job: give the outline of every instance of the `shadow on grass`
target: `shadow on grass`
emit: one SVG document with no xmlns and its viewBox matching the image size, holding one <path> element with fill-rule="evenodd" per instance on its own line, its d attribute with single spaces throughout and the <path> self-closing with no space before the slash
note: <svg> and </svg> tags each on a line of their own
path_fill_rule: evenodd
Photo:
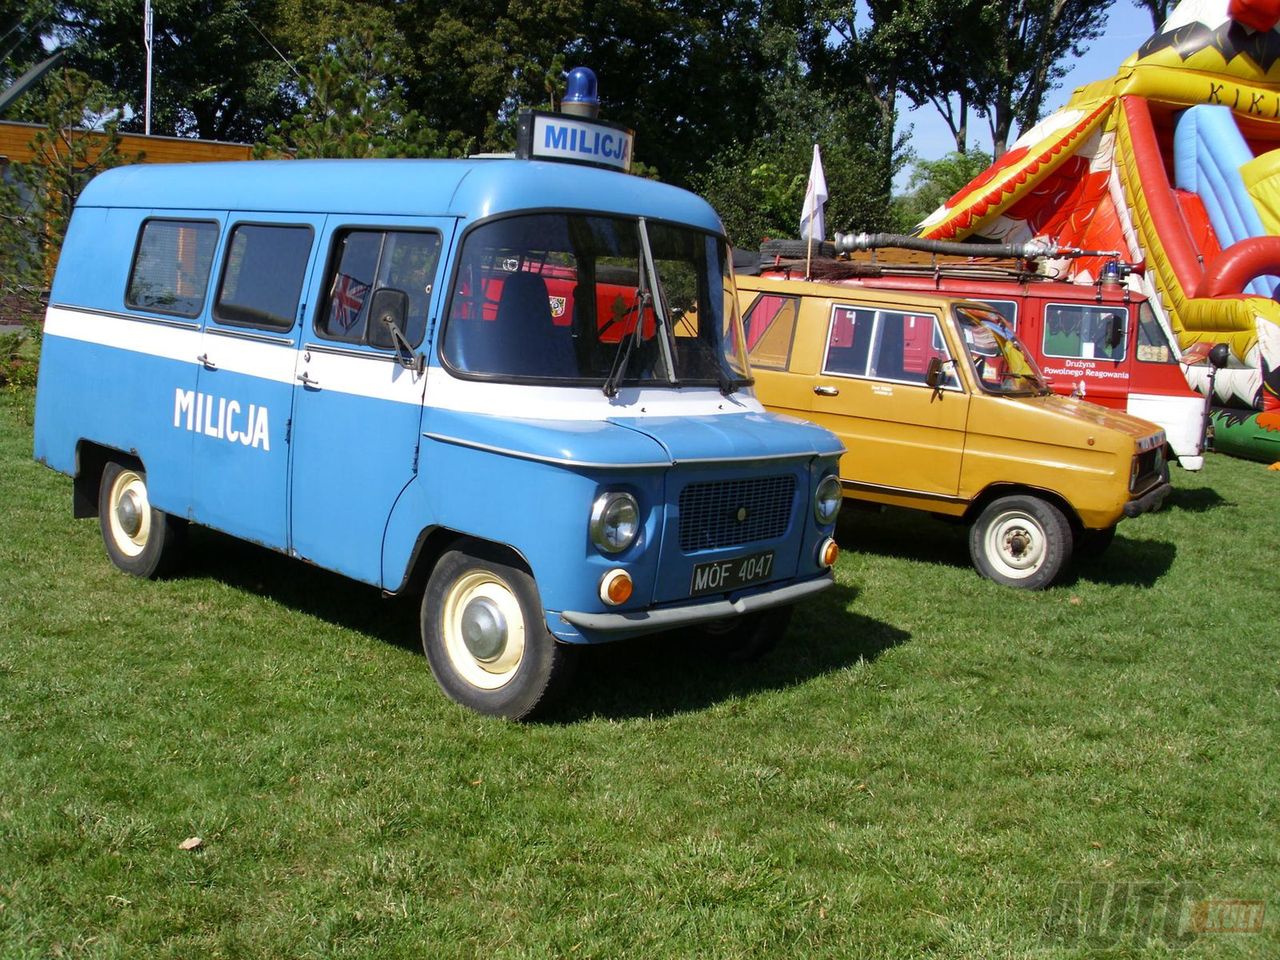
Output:
<svg viewBox="0 0 1280 960">
<path fill-rule="evenodd" d="M 968 527 L 960 521 L 935 517 L 918 511 L 888 507 L 882 510 L 846 506 L 841 512 L 835 537 L 842 549 L 969 569 L 971 564 L 968 548 Z"/>
<path fill-rule="evenodd" d="M 1185 488 L 1175 487 L 1166 499 L 1162 510 L 1180 510 L 1193 513 L 1202 513 L 1221 506 L 1228 506 L 1232 504 L 1221 496 L 1215 489 L 1208 487 Z"/>
<path fill-rule="evenodd" d="M 384 599 L 378 589 L 267 549 L 206 528 L 192 526 L 187 551 L 187 560 L 179 576 L 208 578 L 276 602 L 283 606 L 336 625 L 373 636 L 392 645 L 420 653 L 418 614 L 420 597 L 396 597 Z"/>
<path fill-rule="evenodd" d="M 914 511 L 887 508 L 882 512 L 859 510 L 842 512 L 836 537 L 843 549 L 967 569 L 976 577 L 968 547 L 968 525 Z M 1068 585 L 1082 580 L 1101 584 L 1151 586 L 1172 567 L 1177 551 L 1176 544 L 1162 541 L 1129 539 L 1120 535 L 1102 556 L 1094 558 L 1076 558 L 1058 580 L 1059 585 Z M 1179 494 L 1190 495 L 1181 509 L 1206 510 L 1226 502 L 1209 488 L 1194 490 L 1174 490 L 1167 503 Z"/>
<path fill-rule="evenodd" d="M 774 651 L 757 661 L 748 663 L 725 662 L 697 642 L 697 637 L 676 633 L 640 637 L 584 649 L 572 693 L 545 719 L 553 724 L 596 718 L 620 719 L 667 716 L 704 709 L 724 700 L 763 691 L 780 690 L 864 660 L 872 661 L 886 650 L 910 640 L 910 633 L 848 610 L 858 594 L 856 589 L 838 584 L 797 608 L 785 637 Z"/>
<path fill-rule="evenodd" d="M 1077 558 L 1072 565 L 1058 581 L 1059 585 L 1070 585 L 1080 580 L 1106 585 L 1153 586 L 1172 566 L 1177 554 L 1177 544 L 1163 541 L 1129 539 L 1118 535 L 1102 556 Z"/>
<path fill-rule="evenodd" d="M 910 639 L 906 632 L 848 611 L 858 592 L 839 583 L 797 609 L 787 634 L 776 650 L 755 663 L 729 663 L 716 658 L 677 634 L 652 635 L 583 649 L 577 678 L 561 705 L 546 719 L 555 723 L 600 716 L 616 718 L 667 715 L 704 708 L 727 698 L 762 690 L 779 689 L 880 654 L 884 650 Z M 223 534 L 196 526 L 191 531 L 188 560 L 181 576 L 204 577 L 276 602 L 287 608 L 376 638 L 390 645 L 419 654 L 418 596 L 383 599 L 375 588 Z"/>
</svg>

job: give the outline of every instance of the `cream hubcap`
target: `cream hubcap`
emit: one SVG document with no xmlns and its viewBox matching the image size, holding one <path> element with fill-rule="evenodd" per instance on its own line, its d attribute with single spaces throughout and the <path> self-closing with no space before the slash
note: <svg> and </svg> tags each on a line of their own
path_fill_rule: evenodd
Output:
<svg viewBox="0 0 1280 960">
<path fill-rule="evenodd" d="M 109 528 L 114 545 L 126 556 L 135 557 L 141 554 L 147 545 L 151 526 L 151 511 L 145 483 L 141 476 L 132 470 L 123 470 L 116 477 L 111 488 L 109 498 Z"/>
<path fill-rule="evenodd" d="M 488 571 L 474 571 L 462 576 L 451 585 L 445 597 L 442 615 L 442 628 L 445 650 L 452 666 L 464 680 L 476 687 L 489 690 L 500 688 L 511 680 L 519 668 L 525 650 L 526 634 L 524 618 L 517 598 L 507 583 Z"/>
<path fill-rule="evenodd" d="M 1009 578 L 1020 579 L 1032 576 L 1043 564 L 1047 550 L 1046 538 L 1043 528 L 1035 519 L 1022 511 L 1013 510 L 1002 513 L 988 526 L 984 544 L 987 557 L 1000 573 Z"/>
</svg>

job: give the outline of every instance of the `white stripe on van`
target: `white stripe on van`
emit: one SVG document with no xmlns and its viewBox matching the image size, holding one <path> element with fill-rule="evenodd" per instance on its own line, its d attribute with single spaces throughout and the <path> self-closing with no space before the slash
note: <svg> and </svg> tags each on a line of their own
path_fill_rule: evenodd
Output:
<svg viewBox="0 0 1280 960">
<path fill-rule="evenodd" d="M 45 334 L 197 365 L 204 354 L 220 369 L 276 382 L 293 383 L 305 371 L 318 390 L 396 402 L 420 404 L 423 398 L 423 377 L 379 355 L 368 357 L 319 349 L 309 351 L 310 360 L 299 359 L 297 347 L 229 336 L 205 335 L 199 329 L 133 319 L 126 316 L 53 306 L 47 311 Z M 537 386 L 457 379 L 441 368 L 429 368 L 428 403 L 434 408 L 507 417 L 593 421 L 616 417 L 671 417 L 764 412 L 751 391 L 742 389 L 726 397 L 717 388 L 622 388 L 615 398 L 606 398 L 598 388 Z"/>
</svg>

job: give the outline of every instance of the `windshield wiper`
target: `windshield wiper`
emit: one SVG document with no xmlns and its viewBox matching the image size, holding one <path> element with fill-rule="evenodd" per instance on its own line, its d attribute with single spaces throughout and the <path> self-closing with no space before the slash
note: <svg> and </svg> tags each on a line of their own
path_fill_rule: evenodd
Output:
<svg viewBox="0 0 1280 960">
<path fill-rule="evenodd" d="M 635 320 L 632 332 L 621 338 L 608 375 L 602 387 L 605 397 L 612 398 L 617 395 L 620 381 L 625 373 L 629 359 L 636 342 L 640 339 L 645 307 L 651 299 L 649 293 L 645 286 L 644 278 L 642 273 L 641 285 L 636 292 Z"/>
</svg>

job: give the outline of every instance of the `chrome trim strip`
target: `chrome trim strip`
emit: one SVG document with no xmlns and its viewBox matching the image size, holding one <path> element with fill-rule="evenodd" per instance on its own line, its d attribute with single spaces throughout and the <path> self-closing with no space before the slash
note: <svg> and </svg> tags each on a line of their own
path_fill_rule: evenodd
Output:
<svg viewBox="0 0 1280 960">
<path fill-rule="evenodd" d="M 839 451 L 817 452 L 795 452 L 755 456 L 698 458 L 673 459 L 673 465 L 735 463 L 745 463 L 763 461 L 790 460 L 807 460 L 815 457 L 834 456 L 842 456 L 845 451 L 843 447 Z"/>
<path fill-rule="evenodd" d="M 736 598 L 683 605 L 676 607 L 620 613 L 590 613 L 574 611 L 560 612 L 561 619 L 577 628 L 609 634 L 611 640 L 633 634 L 661 631 L 672 627 L 716 620 L 745 614 L 799 601 L 826 589 L 834 584 L 834 575 L 829 571 L 817 579 L 795 583 Z"/>
<path fill-rule="evenodd" d="M 78 313 L 95 315 L 187 330 L 198 330 L 202 327 L 198 320 L 183 320 L 99 309 L 62 303 L 51 303 L 50 308 L 61 309 Z"/>
<path fill-rule="evenodd" d="M 206 333 L 233 339 L 237 339 L 279 346 L 297 347 L 293 338 L 285 338 L 246 331 L 222 328 L 210 325 L 206 329 Z"/>
<path fill-rule="evenodd" d="M 965 498 L 955 496 L 921 491 L 908 488 L 902 488 L 886 485 L 840 479 L 843 488 L 851 490 L 863 490 L 898 495 L 927 498 L 952 503 L 963 503 L 970 502 Z"/>
<path fill-rule="evenodd" d="M 303 347 L 304 351 L 362 359 L 370 359 L 387 362 L 395 362 L 395 354 L 368 352 L 347 348 L 307 342 Z"/>
<path fill-rule="evenodd" d="M 562 466 L 608 469 L 640 469 L 667 468 L 673 464 L 668 460 L 636 463 L 594 462 L 555 457 L 495 446 L 438 433 L 424 432 L 423 437 L 436 441 L 537 462 L 544 462 Z"/>
</svg>

